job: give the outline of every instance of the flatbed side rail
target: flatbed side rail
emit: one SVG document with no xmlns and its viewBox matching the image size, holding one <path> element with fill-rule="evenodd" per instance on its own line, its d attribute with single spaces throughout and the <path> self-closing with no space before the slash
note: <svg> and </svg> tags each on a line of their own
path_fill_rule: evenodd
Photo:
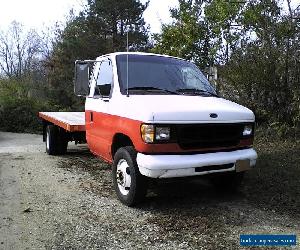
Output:
<svg viewBox="0 0 300 250">
<path fill-rule="evenodd" d="M 84 117 L 84 112 L 39 112 L 39 117 L 44 120 L 60 127 L 70 132 L 85 132 Z M 80 116 L 80 120 L 79 118 L 78 120 L 79 113 L 83 113 Z M 81 116 L 83 115 L 83 119 L 81 119 L 82 117 Z"/>
</svg>

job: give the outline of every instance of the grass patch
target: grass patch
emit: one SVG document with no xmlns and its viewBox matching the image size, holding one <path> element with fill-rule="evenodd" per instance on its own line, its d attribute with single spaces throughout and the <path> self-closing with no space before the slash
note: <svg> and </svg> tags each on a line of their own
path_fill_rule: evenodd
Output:
<svg viewBox="0 0 300 250">
<path fill-rule="evenodd" d="M 261 207 L 274 210 L 281 213 L 288 214 L 292 216 L 300 216 L 300 142 L 291 139 L 285 140 L 271 140 L 261 136 L 256 138 L 255 147 L 258 153 L 258 159 L 256 168 L 248 173 L 245 181 L 244 192 L 248 200 Z"/>
</svg>

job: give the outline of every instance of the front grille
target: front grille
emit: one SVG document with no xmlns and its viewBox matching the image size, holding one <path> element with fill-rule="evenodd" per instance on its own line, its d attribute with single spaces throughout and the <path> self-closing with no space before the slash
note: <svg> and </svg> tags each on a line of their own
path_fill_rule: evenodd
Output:
<svg viewBox="0 0 300 250">
<path fill-rule="evenodd" d="M 244 126 L 243 124 L 187 124 L 185 125 L 177 125 L 176 132 L 179 146 L 183 149 L 197 149 L 201 148 L 205 149 L 214 148 L 233 147 L 238 145 L 240 141 L 242 134 Z"/>
</svg>

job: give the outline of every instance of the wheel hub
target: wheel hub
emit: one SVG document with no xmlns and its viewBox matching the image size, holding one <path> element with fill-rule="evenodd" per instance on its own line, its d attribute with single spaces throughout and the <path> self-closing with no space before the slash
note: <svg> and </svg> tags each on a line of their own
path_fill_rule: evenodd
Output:
<svg viewBox="0 0 300 250">
<path fill-rule="evenodd" d="M 117 165 L 116 178 L 117 183 L 119 190 L 123 195 L 127 195 L 129 192 L 131 184 L 131 177 L 129 169 L 129 166 L 126 160 L 125 159 L 121 159 L 118 163 Z"/>
<path fill-rule="evenodd" d="M 122 186 L 124 186 L 125 182 L 124 181 L 124 176 L 122 171 L 118 170 L 117 173 L 117 177 L 116 175 L 117 181 L 117 183 Z"/>
</svg>

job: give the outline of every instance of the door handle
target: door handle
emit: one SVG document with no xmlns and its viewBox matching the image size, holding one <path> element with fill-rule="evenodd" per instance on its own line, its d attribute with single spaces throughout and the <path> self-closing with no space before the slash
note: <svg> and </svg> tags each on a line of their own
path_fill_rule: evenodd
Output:
<svg viewBox="0 0 300 250">
<path fill-rule="evenodd" d="M 90 112 L 90 121 L 93 122 L 93 112 Z"/>
</svg>

